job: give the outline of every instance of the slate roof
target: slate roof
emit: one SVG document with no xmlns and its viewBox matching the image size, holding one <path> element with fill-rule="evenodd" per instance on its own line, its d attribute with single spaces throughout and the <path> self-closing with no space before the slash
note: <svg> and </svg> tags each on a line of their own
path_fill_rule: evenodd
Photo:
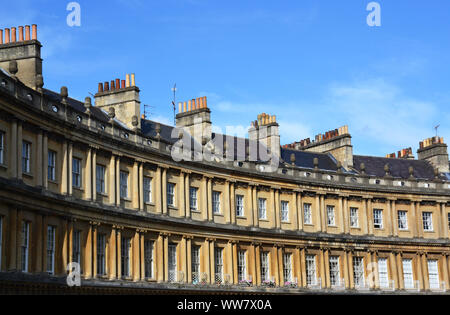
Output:
<svg viewBox="0 0 450 315">
<path fill-rule="evenodd" d="M 419 160 L 391 159 L 386 158 L 354 155 L 354 171 L 361 172 L 360 165 L 364 162 L 366 169 L 366 174 L 371 176 L 384 177 L 385 173 L 384 168 L 387 163 L 390 167 L 391 176 L 405 179 L 409 178 L 409 168 L 411 165 L 414 169 L 414 177 L 420 179 L 425 179 L 430 180 L 434 179 L 434 169 L 428 162 Z M 286 162 L 291 165 L 291 154 L 295 155 L 296 161 L 295 163 L 296 167 L 314 169 L 313 161 L 316 157 L 319 161 L 319 169 L 330 171 L 337 171 L 337 165 L 336 161 L 331 155 L 318 153 L 308 152 L 284 148 L 281 148 L 281 158 L 280 163 Z M 154 138 L 157 134 L 155 128 L 157 122 L 145 119 L 142 119 L 142 124 L 141 129 L 144 137 L 150 137 Z M 161 129 L 161 138 L 171 144 L 173 144 L 179 139 L 170 137 L 174 127 L 160 123 Z M 105 123 L 109 121 L 108 114 L 99 108 L 91 106 L 91 114 L 100 121 Z M 78 112 L 85 113 L 86 109 L 84 103 L 68 97 L 68 105 Z M 47 89 L 43 89 L 44 95 L 51 101 L 60 102 L 61 98 L 60 94 Z M 237 147 L 238 139 L 245 142 L 245 147 L 249 146 L 251 140 L 236 137 L 232 137 L 234 142 L 234 157 L 242 160 L 243 156 L 238 156 Z M 213 137 L 222 135 L 213 133 Z M 231 139 L 224 136 L 224 141 Z M 450 174 L 447 175 L 450 179 Z"/>
<path fill-rule="evenodd" d="M 365 163 L 366 174 L 374 176 L 383 177 L 385 176 L 385 172 L 384 168 L 386 164 L 389 164 L 391 176 L 405 179 L 409 178 L 409 167 L 414 167 L 414 177 L 418 179 L 423 179 L 432 180 L 435 178 L 434 169 L 431 164 L 426 161 L 420 160 L 394 159 L 378 157 L 361 156 L 355 155 L 354 158 L 354 169 L 361 173 L 361 169 L 360 167 L 361 163 Z"/>
<path fill-rule="evenodd" d="M 296 150 L 281 148 L 281 159 L 287 163 L 291 165 L 291 154 L 294 154 L 296 159 L 295 166 L 303 168 L 307 168 L 314 169 L 314 158 L 317 158 L 319 162 L 319 169 L 324 170 L 333 171 L 337 171 L 337 163 L 330 155 Z"/>
<path fill-rule="evenodd" d="M 109 121 L 109 119 L 108 115 L 104 111 L 99 108 L 92 106 L 91 109 L 91 113 L 94 117 L 100 121 L 105 123 Z M 77 100 L 73 99 L 69 97 L 67 100 L 69 106 L 73 108 L 75 110 L 79 112 L 84 113 L 86 112 L 86 109 L 83 103 Z M 53 91 L 47 89 L 43 89 L 43 92 L 46 98 L 47 98 L 51 101 L 59 103 L 59 101 L 60 103 L 62 98 L 60 94 Z"/>
</svg>

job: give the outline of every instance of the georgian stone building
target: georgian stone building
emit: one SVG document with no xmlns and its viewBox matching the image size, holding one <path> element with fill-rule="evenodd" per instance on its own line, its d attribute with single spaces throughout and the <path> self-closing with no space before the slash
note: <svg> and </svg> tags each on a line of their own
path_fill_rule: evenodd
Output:
<svg viewBox="0 0 450 315">
<path fill-rule="evenodd" d="M 0 30 L 0 292 L 77 293 L 156 293 L 166 292 L 247 293 L 369 292 L 373 293 L 444 292 L 450 289 L 449 268 L 450 183 L 447 147 L 442 138 L 431 138 L 422 142 L 416 160 L 409 148 L 386 158 L 354 155 L 348 126 L 289 145 L 280 146 L 277 117 L 261 114 L 249 130 L 249 140 L 211 133 L 211 113 L 205 97 L 180 104 L 175 126 L 192 132 L 195 145 L 209 147 L 216 157 L 210 161 L 193 159 L 176 162 L 171 155 L 179 138 L 173 127 L 148 120 L 140 115 L 139 91 L 134 75 L 127 75 L 126 79 L 100 83 L 94 105 L 90 97 L 83 102 L 70 98 L 64 86 L 59 93 L 45 89 L 42 71 L 41 44 L 37 39 L 37 27 Z M 66 284 L 67 266 L 71 263 L 80 264 L 81 287 L 70 287 Z M 262 143 L 256 155 L 261 157 L 261 147 L 278 162 L 271 172 L 264 171 L 268 164 L 261 159 L 251 159 L 253 143 Z M 222 152 L 211 142 L 216 139 L 225 144 Z M 231 152 L 232 160 L 219 158 Z"/>
</svg>

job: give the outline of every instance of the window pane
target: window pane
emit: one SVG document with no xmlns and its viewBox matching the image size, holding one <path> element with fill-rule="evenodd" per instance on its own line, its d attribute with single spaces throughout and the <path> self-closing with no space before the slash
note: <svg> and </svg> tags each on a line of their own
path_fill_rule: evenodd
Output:
<svg viewBox="0 0 450 315">
<path fill-rule="evenodd" d="M 219 192 L 213 192 L 213 198 L 212 202 L 213 208 L 213 213 L 216 214 L 220 214 L 221 210 L 220 209 L 220 201 L 221 193 Z"/>
<path fill-rule="evenodd" d="M 312 217 L 311 208 L 311 204 L 304 204 L 304 224 L 312 224 Z"/>
<path fill-rule="evenodd" d="M 440 289 L 440 284 L 438 268 L 438 261 L 436 260 L 430 260 L 428 261 L 428 265 L 429 283 L 430 289 Z"/>
<path fill-rule="evenodd" d="M 243 217 L 244 215 L 244 196 L 240 195 L 237 195 L 236 198 L 236 216 L 239 217 Z"/>
<path fill-rule="evenodd" d="M 105 185 L 105 175 L 106 169 L 104 166 L 98 165 L 96 167 L 96 189 L 97 193 L 102 193 L 102 194 L 106 192 Z"/>
<path fill-rule="evenodd" d="M 266 218 L 267 220 L 266 207 L 266 199 L 260 198 L 259 199 L 259 219 L 265 220 Z"/>
<path fill-rule="evenodd" d="M 402 263 L 403 263 L 403 269 L 404 283 L 404 287 L 407 289 L 413 289 L 414 287 L 414 283 L 412 267 L 412 260 L 410 259 L 404 259 Z"/>
<path fill-rule="evenodd" d="M 405 211 L 398 211 L 398 226 L 400 230 L 407 230 L 408 228 L 407 216 L 407 212 Z"/>
<path fill-rule="evenodd" d="M 56 179 L 56 152 L 52 151 L 48 151 L 48 180 L 53 181 L 57 180 Z"/>
<path fill-rule="evenodd" d="M 51 274 L 55 273 L 54 272 L 54 264 L 55 244 L 55 228 L 51 226 L 48 226 L 47 233 L 47 272 Z"/>
<path fill-rule="evenodd" d="M 144 244 L 144 254 L 145 272 L 145 276 L 147 279 L 151 279 L 154 277 L 153 274 L 153 260 L 154 242 L 149 240 L 146 240 Z"/>
<path fill-rule="evenodd" d="M 123 198 L 128 198 L 128 178 L 129 174 L 126 172 L 121 171 L 120 174 L 120 197 Z"/>
<path fill-rule="evenodd" d="M 335 226 L 335 210 L 334 206 L 327 206 L 327 210 L 328 226 Z"/>
<path fill-rule="evenodd" d="M 144 191 L 144 202 L 147 203 L 151 203 L 152 201 L 152 179 L 147 177 L 145 177 L 144 180 L 144 187 L 143 185 Z"/>
<path fill-rule="evenodd" d="M 167 199 L 168 205 L 173 206 L 175 205 L 175 197 L 174 193 L 175 189 L 175 185 L 171 183 L 168 183 L 167 186 Z"/>
<path fill-rule="evenodd" d="M 358 228 L 359 226 L 358 208 L 351 208 L 350 211 L 350 215 L 351 227 L 354 228 Z"/>
<path fill-rule="evenodd" d="M 73 187 L 78 188 L 82 187 L 81 186 L 81 160 L 74 158 L 73 157 L 72 166 L 72 181 Z"/>
<path fill-rule="evenodd" d="M 282 221 L 285 222 L 289 222 L 289 203 L 285 201 L 282 201 L 281 204 L 281 213 Z"/>
<path fill-rule="evenodd" d="M 307 284 L 308 286 L 317 284 L 316 267 L 316 257 L 312 255 L 307 255 L 306 258 L 306 266 L 307 280 Z"/>
<path fill-rule="evenodd" d="M 388 270 L 387 261 L 388 260 L 384 258 L 380 258 L 379 257 L 378 262 L 379 280 L 381 289 L 382 288 L 386 288 L 389 287 Z"/>
<path fill-rule="evenodd" d="M 339 257 L 333 257 L 335 256 L 331 257 L 330 257 L 329 261 L 330 277 L 330 281 L 332 286 L 334 286 L 339 285 L 340 281 L 340 272 L 339 261 Z"/>
</svg>

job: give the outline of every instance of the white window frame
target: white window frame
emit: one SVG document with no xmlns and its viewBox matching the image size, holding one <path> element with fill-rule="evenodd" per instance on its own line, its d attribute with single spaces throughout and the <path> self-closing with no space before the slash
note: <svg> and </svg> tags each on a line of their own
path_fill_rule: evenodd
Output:
<svg viewBox="0 0 450 315">
<path fill-rule="evenodd" d="M 317 285 L 317 280 L 318 282 L 317 275 L 317 265 L 316 256 L 314 255 L 306 255 L 305 262 L 306 260 L 306 274 L 307 286 L 312 286 Z"/>
<path fill-rule="evenodd" d="M 106 274 L 106 235 L 104 234 L 97 234 L 97 254 L 96 252 L 97 258 L 97 274 L 101 276 L 105 276 Z"/>
<path fill-rule="evenodd" d="M 152 240 L 145 240 L 144 243 L 144 270 L 145 278 L 148 279 L 153 279 L 154 277 L 154 246 L 155 242 Z"/>
<path fill-rule="evenodd" d="M 308 225 L 312 225 L 312 204 L 305 203 L 303 209 L 304 207 L 304 224 Z"/>
<path fill-rule="evenodd" d="M 121 274 L 122 278 L 129 278 L 131 275 L 131 238 L 122 236 L 121 241 Z"/>
<path fill-rule="evenodd" d="M 102 165 L 98 164 L 96 166 L 96 192 L 101 194 L 105 194 L 106 192 L 106 167 Z"/>
<path fill-rule="evenodd" d="M 241 281 L 248 280 L 247 277 L 247 264 L 246 251 L 242 250 L 241 249 L 238 253 L 238 281 Z"/>
<path fill-rule="evenodd" d="M 145 203 L 151 203 L 153 202 L 152 195 L 152 187 L 153 179 L 150 177 L 144 177 L 143 184 L 144 202 Z"/>
<path fill-rule="evenodd" d="M 22 172 L 27 174 L 31 173 L 31 148 L 32 144 L 30 142 L 24 141 L 22 143 Z"/>
<path fill-rule="evenodd" d="M 408 212 L 403 210 L 399 210 L 398 213 L 398 226 L 399 230 L 406 231 L 408 230 Z"/>
<path fill-rule="evenodd" d="M 75 188 L 81 188 L 82 178 L 82 160 L 78 158 L 74 157 L 72 159 L 72 186 Z"/>
<path fill-rule="evenodd" d="M 214 266 L 215 274 L 215 282 L 219 284 L 221 284 L 223 281 L 223 272 L 224 268 L 223 263 L 223 248 L 217 247 L 215 247 L 214 250 L 214 262 L 215 268 Z"/>
<path fill-rule="evenodd" d="M 46 269 L 47 273 L 53 275 L 55 271 L 55 258 L 56 232 L 56 228 L 53 226 L 49 225 L 48 227 L 47 225 L 47 246 L 46 251 L 47 257 L 46 255 L 47 260 L 46 262 L 47 264 Z"/>
<path fill-rule="evenodd" d="M 190 187 L 189 192 L 190 209 L 193 211 L 198 211 L 198 195 L 199 189 L 195 187 Z"/>
<path fill-rule="evenodd" d="M 378 258 L 378 268 L 379 280 L 379 284 L 380 288 L 389 288 L 389 284 L 388 265 L 388 259 L 386 258 Z"/>
<path fill-rule="evenodd" d="M 404 284 L 404 288 L 407 289 L 414 289 L 414 279 L 413 272 L 412 259 L 403 259 L 402 262 L 403 276 Z"/>
<path fill-rule="evenodd" d="M 168 249 L 168 268 L 169 278 L 169 282 L 173 282 L 177 281 L 177 245 L 175 244 L 169 244 Z"/>
<path fill-rule="evenodd" d="M 352 261 L 353 267 L 353 277 L 355 286 L 364 286 L 365 282 L 364 263 L 364 258 L 362 257 L 353 257 Z"/>
<path fill-rule="evenodd" d="M 293 281 L 292 272 L 292 259 L 293 255 L 290 253 L 284 253 L 283 256 L 283 270 L 284 282 L 291 282 Z"/>
<path fill-rule="evenodd" d="M 428 232 L 432 232 L 434 231 L 433 224 L 433 213 L 431 212 L 422 212 L 423 228 L 424 231 Z"/>
<path fill-rule="evenodd" d="M 281 201 L 281 221 L 285 223 L 288 223 L 290 221 L 289 216 L 289 202 L 287 201 Z"/>
<path fill-rule="evenodd" d="M 123 199 L 128 199 L 129 197 L 129 188 L 128 190 L 129 184 L 129 172 L 125 171 L 120 171 L 120 198 Z"/>
<path fill-rule="evenodd" d="M 47 174 L 49 182 L 50 181 L 55 181 L 56 179 L 56 162 L 57 152 L 56 152 L 52 150 L 48 150 L 48 170 Z"/>
<path fill-rule="evenodd" d="M 21 242 L 21 271 L 24 273 L 28 273 L 29 267 L 29 249 L 30 223 L 26 221 L 22 221 Z"/>
<path fill-rule="evenodd" d="M 437 290 L 441 289 L 440 286 L 440 280 L 439 271 L 438 260 L 428 260 L 427 262 L 428 272 L 428 276 L 429 286 L 431 290 Z"/>
<path fill-rule="evenodd" d="M 200 246 L 192 245 L 191 252 L 191 264 L 192 280 L 193 284 L 198 284 L 200 280 Z"/>
<path fill-rule="evenodd" d="M 334 227 L 336 226 L 336 222 L 335 207 L 333 206 L 328 205 L 327 208 L 327 222 L 329 227 Z"/>
<path fill-rule="evenodd" d="M 239 217 L 244 217 L 244 196 L 242 195 L 236 195 L 236 216 Z"/>
<path fill-rule="evenodd" d="M 351 207 L 350 210 L 350 224 L 351 228 L 359 228 L 359 209 L 354 207 Z"/>
<path fill-rule="evenodd" d="M 258 209 L 259 219 L 262 220 L 267 220 L 267 199 L 263 198 L 258 198 Z"/>
<path fill-rule="evenodd" d="M 221 212 L 221 193 L 217 191 L 213 191 L 212 196 L 212 202 L 213 210 L 213 214 L 220 214 Z"/>
<path fill-rule="evenodd" d="M 340 257 L 338 256 L 331 256 L 329 259 L 329 266 L 330 278 L 330 282 L 332 286 L 336 286 L 340 285 L 341 278 L 340 277 Z"/>
<path fill-rule="evenodd" d="M 383 229 L 383 210 L 381 209 L 374 209 L 373 212 L 373 220 L 374 228 L 377 229 Z"/>
<path fill-rule="evenodd" d="M 80 264 L 81 264 L 81 231 L 77 230 L 75 230 L 73 231 L 72 242 L 72 258 L 73 262 Z"/>
<path fill-rule="evenodd" d="M 261 282 L 268 281 L 270 280 L 270 269 L 269 256 L 269 252 L 261 251 L 260 256 L 260 270 Z"/>
<path fill-rule="evenodd" d="M 174 207 L 175 205 L 175 184 L 173 183 L 167 183 L 167 200 L 168 206 Z"/>
</svg>

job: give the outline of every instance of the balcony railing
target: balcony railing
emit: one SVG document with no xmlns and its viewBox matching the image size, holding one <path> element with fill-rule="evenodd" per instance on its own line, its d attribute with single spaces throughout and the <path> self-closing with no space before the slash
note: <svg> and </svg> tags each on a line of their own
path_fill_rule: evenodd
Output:
<svg viewBox="0 0 450 315">
<path fill-rule="evenodd" d="M 336 284 L 335 284 L 330 287 L 334 290 L 342 291 L 345 290 L 345 279 L 338 279 Z"/>
<path fill-rule="evenodd" d="M 439 283 L 439 288 L 430 288 L 430 291 L 440 293 L 446 292 L 447 291 L 446 286 L 446 285 L 445 281 L 443 281 Z"/>
<path fill-rule="evenodd" d="M 362 291 L 369 291 L 370 289 L 370 283 L 366 278 L 365 280 L 364 278 L 360 280 L 359 283 L 355 283 L 355 290 Z"/>
<path fill-rule="evenodd" d="M 290 288 L 298 288 L 298 278 L 293 278 L 295 279 L 285 281 L 284 286 Z"/>
<path fill-rule="evenodd" d="M 385 291 L 394 291 L 396 290 L 395 286 L 395 282 L 394 280 L 390 280 L 389 282 L 388 280 L 388 286 L 381 286 L 380 284 L 380 290 Z"/>
<path fill-rule="evenodd" d="M 215 274 L 215 284 L 218 285 L 222 285 L 224 281 L 224 278 L 222 274 Z"/>
<path fill-rule="evenodd" d="M 197 285 L 200 283 L 200 276 L 198 272 L 192 272 L 192 284 Z"/>
<path fill-rule="evenodd" d="M 314 279 L 313 279 L 312 283 L 307 285 L 308 288 L 314 290 L 320 290 L 324 287 L 322 287 L 322 282 L 321 278 L 316 278 Z"/>
<path fill-rule="evenodd" d="M 413 286 L 409 287 L 408 286 L 407 288 L 405 284 L 405 289 L 407 291 L 413 291 L 420 292 L 420 282 L 419 280 L 415 280 L 414 282 L 413 280 Z"/>
<path fill-rule="evenodd" d="M 268 277 L 268 278 L 261 281 L 261 286 L 266 287 L 275 287 L 275 281 L 274 277 Z"/>
<path fill-rule="evenodd" d="M 252 277 L 251 275 L 247 275 L 247 277 L 246 278 L 239 281 L 239 284 L 245 286 L 253 286 L 253 282 Z"/>
</svg>

